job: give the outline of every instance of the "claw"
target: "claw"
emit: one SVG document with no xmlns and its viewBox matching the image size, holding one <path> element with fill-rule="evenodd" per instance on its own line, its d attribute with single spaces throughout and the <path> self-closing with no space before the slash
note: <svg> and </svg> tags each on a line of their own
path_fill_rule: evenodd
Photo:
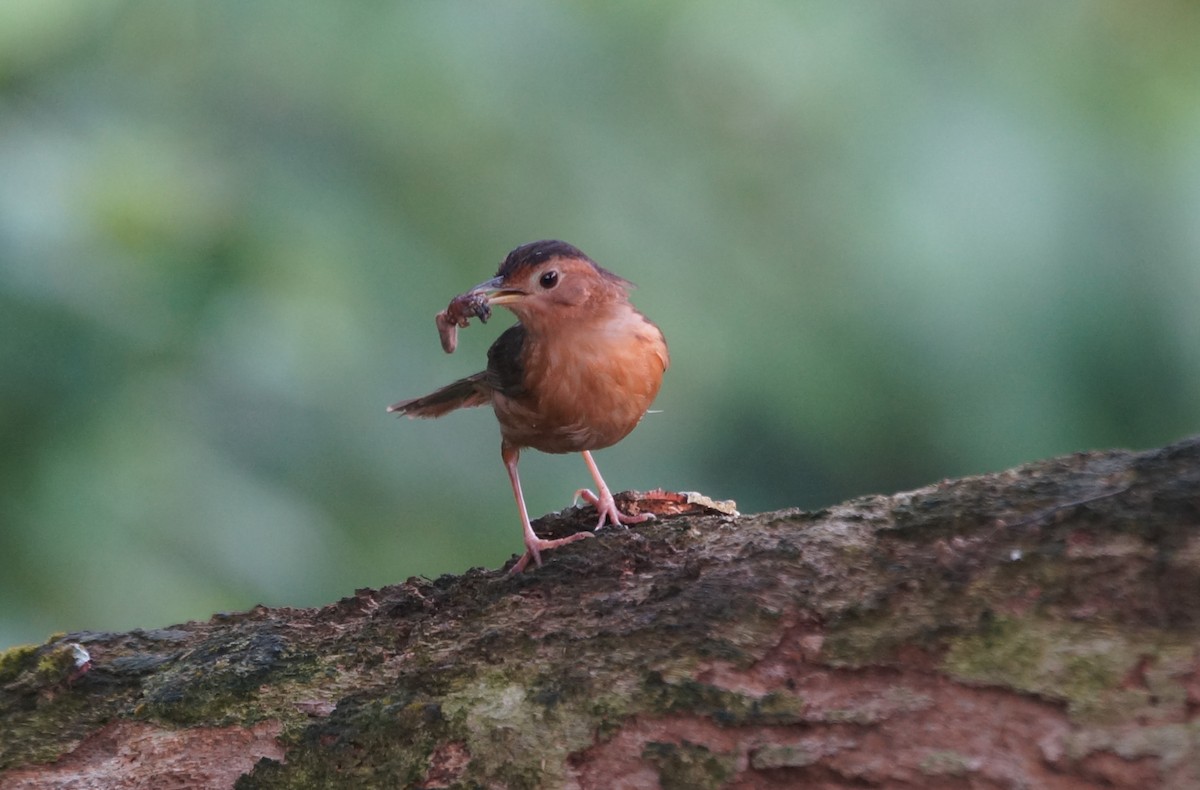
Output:
<svg viewBox="0 0 1200 790">
<path fill-rule="evenodd" d="M 618 510 L 611 494 L 606 488 L 602 488 L 599 496 L 587 489 L 580 489 L 576 491 L 573 500 L 573 504 L 577 504 L 580 498 L 597 509 L 599 516 L 599 520 L 595 529 L 599 530 L 608 524 L 624 528 L 629 524 L 639 523 L 657 518 L 651 513 L 644 513 L 636 515 L 625 515 Z"/>
<path fill-rule="evenodd" d="M 580 540 L 594 537 L 593 533 L 584 531 L 574 534 L 565 538 L 550 540 L 537 539 L 526 543 L 526 552 L 506 575 L 515 575 L 523 572 L 528 565 L 531 557 L 537 567 L 541 567 L 542 563 L 540 555 L 541 550 L 556 548 Z"/>
</svg>

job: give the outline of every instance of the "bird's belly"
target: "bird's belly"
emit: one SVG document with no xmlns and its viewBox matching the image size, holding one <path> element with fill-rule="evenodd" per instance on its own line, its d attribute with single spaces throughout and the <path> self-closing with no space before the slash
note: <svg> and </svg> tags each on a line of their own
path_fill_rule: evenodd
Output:
<svg viewBox="0 0 1200 790">
<path fill-rule="evenodd" d="M 587 364 L 579 364 L 581 348 L 574 348 L 575 364 L 565 365 L 553 358 L 530 360 L 535 366 L 525 395 L 511 398 L 497 393 L 492 402 L 505 440 L 519 447 L 529 447 L 550 453 L 563 453 L 599 449 L 616 443 L 630 433 L 650 406 L 660 387 L 663 371 L 662 359 L 649 348 L 638 354 L 584 353 Z"/>
</svg>

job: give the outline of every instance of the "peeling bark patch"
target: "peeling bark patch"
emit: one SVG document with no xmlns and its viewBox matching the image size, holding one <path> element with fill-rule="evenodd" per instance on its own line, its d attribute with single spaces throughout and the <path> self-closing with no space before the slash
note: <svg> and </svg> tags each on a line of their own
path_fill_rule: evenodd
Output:
<svg viewBox="0 0 1200 790">
<path fill-rule="evenodd" d="M 593 746 L 570 757 L 572 786 L 588 788 L 850 786 L 1045 788 L 1051 790 L 1093 787 L 1147 788 L 1193 776 L 1186 760 L 1193 738 L 1182 724 L 1137 731 L 1134 727 L 1085 727 L 1074 721 L 1063 704 L 1001 688 L 973 688 L 932 670 L 883 667 L 835 668 L 812 662 L 813 625 L 800 616 L 784 618 L 805 624 L 786 630 L 785 637 L 758 662 L 746 667 L 719 661 L 695 667 L 696 678 L 649 675 L 640 694 L 645 711 L 608 730 Z"/>
<path fill-rule="evenodd" d="M 57 790 L 82 790 L 87 787 L 111 789 L 158 787 L 230 788 L 262 758 L 282 760 L 285 753 L 276 740 L 282 726 L 277 722 L 262 722 L 252 727 L 206 727 L 170 730 L 139 722 L 120 721 L 106 726 L 87 738 L 74 749 L 50 766 L 30 766 L 6 773 L 3 778 L 5 790 L 28 790 L 53 787 Z"/>
</svg>

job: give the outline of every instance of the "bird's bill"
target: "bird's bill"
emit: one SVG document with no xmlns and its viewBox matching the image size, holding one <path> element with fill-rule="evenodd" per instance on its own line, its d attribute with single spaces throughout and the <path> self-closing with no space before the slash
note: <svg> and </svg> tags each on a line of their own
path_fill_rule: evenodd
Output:
<svg viewBox="0 0 1200 790">
<path fill-rule="evenodd" d="M 525 295 L 523 291 L 503 287 L 503 278 L 497 277 L 478 285 L 471 289 L 467 294 L 484 296 L 490 305 L 503 305 L 515 303 L 523 299 Z"/>
</svg>

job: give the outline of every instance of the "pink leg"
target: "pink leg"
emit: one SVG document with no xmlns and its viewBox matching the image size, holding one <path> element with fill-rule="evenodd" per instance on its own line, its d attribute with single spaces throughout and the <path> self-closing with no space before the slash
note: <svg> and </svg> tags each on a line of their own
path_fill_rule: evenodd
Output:
<svg viewBox="0 0 1200 790">
<path fill-rule="evenodd" d="M 502 442 L 502 458 L 509 475 L 522 523 L 526 552 L 509 572 L 511 574 L 522 573 L 531 559 L 539 568 L 541 564 L 540 550 L 551 549 L 593 536 L 591 532 L 580 532 L 565 538 L 553 540 L 541 540 L 534 532 L 529 519 L 517 471 L 519 456 L 519 448 L 512 447 Z"/>
<path fill-rule="evenodd" d="M 599 513 L 599 519 L 596 529 L 600 530 L 608 522 L 615 526 L 623 526 L 655 519 L 654 515 L 650 513 L 644 513 L 634 516 L 629 516 L 619 513 L 610 490 L 601 475 L 590 451 L 583 451 L 582 454 L 596 483 L 600 495 L 594 494 L 588 489 L 581 489 L 575 492 L 575 499 L 582 498 L 597 509 Z"/>
</svg>

